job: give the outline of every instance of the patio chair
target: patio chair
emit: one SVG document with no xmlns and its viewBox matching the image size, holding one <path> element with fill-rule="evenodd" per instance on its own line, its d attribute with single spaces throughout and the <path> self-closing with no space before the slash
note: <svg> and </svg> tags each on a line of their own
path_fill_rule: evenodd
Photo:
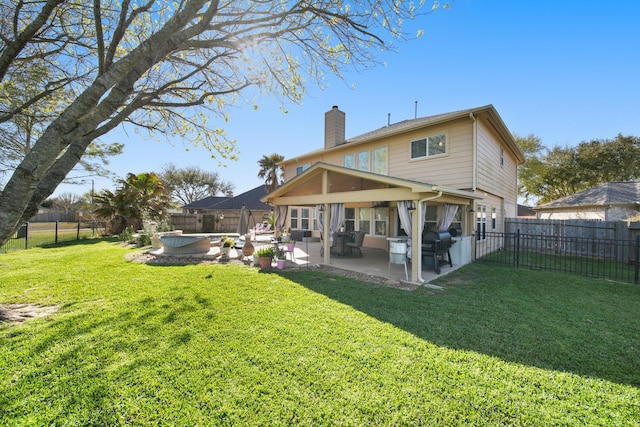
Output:
<svg viewBox="0 0 640 427">
<path fill-rule="evenodd" d="M 345 254 L 344 239 L 337 236 L 332 236 L 331 241 L 330 249 L 330 253 L 333 257 L 334 256 L 344 257 Z"/>
<path fill-rule="evenodd" d="M 265 223 L 261 229 L 262 230 L 256 231 L 256 233 L 261 234 L 267 234 L 272 232 L 271 228 L 271 224 L 267 223 L 266 225 Z"/>
<path fill-rule="evenodd" d="M 361 249 L 365 235 L 365 231 L 357 231 L 355 233 L 354 242 L 347 242 L 346 245 L 350 250 L 350 255 L 356 257 L 362 257 L 363 255 Z"/>
<path fill-rule="evenodd" d="M 334 236 L 330 237 L 330 254 L 333 256 L 343 256 L 342 249 L 344 248 L 339 247 L 338 243 L 342 241 L 341 240 L 333 238 L 333 237 Z M 324 242 L 322 232 L 320 235 L 321 246 L 320 249 L 320 257 L 324 256 Z"/>
</svg>

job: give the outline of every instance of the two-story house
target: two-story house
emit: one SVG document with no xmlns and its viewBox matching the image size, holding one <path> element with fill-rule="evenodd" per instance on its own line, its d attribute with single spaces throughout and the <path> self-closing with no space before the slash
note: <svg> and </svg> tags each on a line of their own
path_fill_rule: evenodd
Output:
<svg viewBox="0 0 640 427">
<path fill-rule="evenodd" d="M 364 231 L 366 235 L 362 246 L 385 249 L 390 236 L 407 236 L 410 242 L 421 242 L 426 231 L 454 228 L 461 229 L 463 235 L 473 236 L 477 244 L 482 244 L 487 231 L 503 231 L 504 217 L 515 217 L 517 213 L 517 166 L 525 160 L 510 132 L 493 106 L 481 107 L 398 122 L 349 139 L 345 139 L 346 115 L 335 106 L 325 114 L 325 143 L 323 148 L 282 161 L 285 183 L 262 199 L 275 207 L 282 228 L 305 229 L 322 238 L 327 249 L 330 236 L 339 228 Z M 420 259 L 421 244 L 411 244 L 411 259 Z M 412 264 L 412 281 L 418 281 L 420 261 Z M 324 250 L 325 263 L 330 263 L 330 251 Z"/>
</svg>

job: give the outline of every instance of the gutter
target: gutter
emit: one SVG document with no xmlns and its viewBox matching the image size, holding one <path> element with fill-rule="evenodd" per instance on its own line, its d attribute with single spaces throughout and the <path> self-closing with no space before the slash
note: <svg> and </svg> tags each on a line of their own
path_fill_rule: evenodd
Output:
<svg viewBox="0 0 640 427">
<path fill-rule="evenodd" d="M 435 186 L 432 188 L 439 191 L 437 195 L 418 200 L 417 210 L 416 211 L 418 216 L 418 220 L 423 217 L 421 213 L 422 207 L 422 202 L 426 202 L 440 198 L 444 193 Z M 422 271 L 421 238 L 420 240 L 420 247 L 418 259 L 417 263 L 418 271 L 418 282 L 423 285 L 426 281 L 422 277 Z M 417 247 L 417 244 L 414 245 Z"/>
</svg>

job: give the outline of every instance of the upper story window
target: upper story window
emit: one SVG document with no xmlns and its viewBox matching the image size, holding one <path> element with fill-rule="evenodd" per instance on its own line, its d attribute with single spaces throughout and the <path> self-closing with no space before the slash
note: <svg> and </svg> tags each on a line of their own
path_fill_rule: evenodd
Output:
<svg viewBox="0 0 640 427">
<path fill-rule="evenodd" d="M 387 175 L 387 168 L 388 160 L 387 147 L 381 147 L 373 150 L 373 172 L 377 174 L 383 175 Z"/>
<path fill-rule="evenodd" d="M 371 170 L 370 165 L 370 151 L 363 151 L 358 153 L 357 158 L 357 166 L 358 170 L 365 171 L 369 171 Z"/>
<path fill-rule="evenodd" d="M 447 153 L 446 152 L 446 147 L 447 143 L 446 138 L 446 133 L 436 135 L 427 137 L 422 139 L 411 141 L 411 159 L 430 157 Z"/>
<path fill-rule="evenodd" d="M 355 168 L 355 159 L 353 154 L 348 154 L 343 157 L 343 166 L 346 168 L 351 168 L 351 169 Z"/>
<path fill-rule="evenodd" d="M 387 147 L 382 147 L 372 150 L 361 151 L 356 154 L 345 154 L 343 157 L 343 167 L 369 172 L 373 172 L 378 174 L 387 175 L 387 163 L 388 158 L 387 151 Z"/>
<path fill-rule="evenodd" d="M 307 164 L 300 166 L 296 167 L 296 175 L 299 175 L 306 170 L 309 169 L 310 165 L 311 164 Z"/>
</svg>

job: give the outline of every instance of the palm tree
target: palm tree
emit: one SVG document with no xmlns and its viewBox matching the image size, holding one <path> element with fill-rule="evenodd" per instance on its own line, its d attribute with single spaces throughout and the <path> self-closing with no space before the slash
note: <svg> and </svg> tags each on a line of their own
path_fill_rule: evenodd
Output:
<svg viewBox="0 0 640 427">
<path fill-rule="evenodd" d="M 170 192 L 164 186 L 155 173 L 149 173 L 135 174 L 129 173 L 126 178 L 117 181 L 121 186 L 114 193 L 106 189 L 95 196 L 96 207 L 95 214 L 107 219 L 109 231 L 114 234 L 120 234 L 128 225 L 138 229 L 143 227 L 143 219 L 162 220 L 171 204 Z"/>
<path fill-rule="evenodd" d="M 265 179 L 265 184 L 268 193 L 274 191 L 283 181 L 283 171 L 279 163 L 284 160 L 284 156 L 275 153 L 268 156 L 264 155 L 258 162 L 261 169 L 258 174 L 258 177 Z"/>
</svg>

